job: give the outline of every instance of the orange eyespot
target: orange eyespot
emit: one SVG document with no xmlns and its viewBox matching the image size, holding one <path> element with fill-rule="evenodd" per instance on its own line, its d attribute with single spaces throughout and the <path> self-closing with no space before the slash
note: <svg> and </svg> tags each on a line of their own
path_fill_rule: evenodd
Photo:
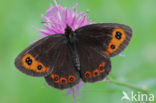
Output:
<svg viewBox="0 0 156 103">
<path fill-rule="evenodd" d="M 59 83 L 59 75 L 53 74 L 51 74 L 51 77 L 54 81 L 54 83 Z"/>
<path fill-rule="evenodd" d="M 116 51 L 117 51 L 117 50 L 119 47 L 123 42 L 126 38 L 126 34 L 124 30 L 120 28 L 115 28 L 112 33 L 112 39 L 109 44 L 108 47 L 108 48 L 105 52 L 105 54 L 109 55 L 110 54 Z"/>
<path fill-rule="evenodd" d="M 22 59 L 23 68 L 24 67 L 26 68 L 29 69 L 34 65 L 36 65 L 35 60 L 31 54 L 26 54 Z"/>
<path fill-rule="evenodd" d="M 99 65 L 98 69 L 99 67 L 99 71 L 100 73 L 105 72 L 105 64 L 107 63 L 103 62 Z"/>
<path fill-rule="evenodd" d="M 100 75 L 100 73 L 98 69 L 95 69 L 93 72 L 93 77 L 96 77 Z"/>
<path fill-rule="evenodd" d="M 65 85 L 63 84 L 67 84 L 67 79 L 65 77 L 61 77 L 59 81 L 60 81 L 60 84 Z"/>
<path fill-rule="evenodd" d="M 42 63 L 36 60 L 35 59 L 31 54 L 25 54 L 27 55 L 23 56 L 22 60 L 22 64 L 25 69 L 34 70 L 32 71 L 39 72 L 49 72 L 49 67 L 45 67 Z"/>
<path fill-rule="evenodd" d="M 105 72 L 105 68 L 104 67 L 100 67 L 99 70 L 100 73 Z"/>
<path fill-rule="evenodd" d="M 69 83 L 75 82 L 76 79 L 75 76 L 71 75 L 69 75 L 68 78 Z"/>
<path fill-rule="evenodd" d="M 91 72 L 90 71 L 86 71 L 84 75 L 86 79 L 87 78 L 91 78 L 92 76 Z"/>
</svg>

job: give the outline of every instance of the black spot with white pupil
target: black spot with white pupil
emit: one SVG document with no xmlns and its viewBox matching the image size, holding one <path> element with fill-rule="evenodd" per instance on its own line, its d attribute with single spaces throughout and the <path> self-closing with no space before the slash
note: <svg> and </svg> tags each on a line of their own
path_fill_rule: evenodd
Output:
<svg viewBox="0 0 156 103">
<path fill-rule="evenodd" d="M 88 74 L 87 72 L 86 77 L 89 77 L 89 73 Z"/>
<path fill-rule="evenodd" d="M 102 68 L 104 67 L 100 67 L 100 70 L 104 69 Z"/>
<path fill-rule="evenodd" d="M 39 70 L 43 69 L 42 68 L 41 64 L 40 66 L 39 64 L 37 68 L 39 69 L 37 70 Z"/>
<path fill-rule="evenodd" d="M 95 76 L 96 75 L 99 73 L 95 72 Z"/>
<path fill-rule="evenodd" d="M 70 80 L 73 81 L 73 78 L 71 76 Z"/>
<path fill-rule="evenodd" d="M 57 81 L 58 81 L 58 77 L 55 77 L 54 80 Z"/>
<path fill-rule="evenodd" d="M 111 47 L 111 49 L 115 49 L 115 45 L 112 44 Z"/>
<path fill-rule="evenodd" d="M 121 38 L 121 32 L 116 32 L 116 33 L 115 37 L 120 40 Z"/>
<path fill-rule="evenodd" d="M 65 83 L 65 80 L 62 80 L 62 83 Z"/>
<path fill-rule="evenodd" d="M 25 60 L 25 62 L 29 65 L 33 64 L 32 63 L 32 59 L 29 58 L 31 57 L 27 57 Z"/>
</svg>

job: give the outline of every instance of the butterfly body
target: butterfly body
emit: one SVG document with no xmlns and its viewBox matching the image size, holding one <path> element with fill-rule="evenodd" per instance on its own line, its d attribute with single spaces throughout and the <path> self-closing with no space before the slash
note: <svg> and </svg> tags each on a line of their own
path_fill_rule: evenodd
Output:
<svg viewBox="0 0 156 103">
<path fill-rule="evenodd" d="M 82 27 L 74 31 L 68 26 L 67 26 L 65 30 L 65 34 L 55 34 L 44 38 L 34 43 L 27 48 L 21 53 L 16 57 L 15 64 L 18 69 L 27 75 L 45 77 L 46 82 L 50 85 L 56 88 L 60 89 L 64 89 L 72 87 L 77 84 L 78 84 L 81 79 L 85 82 L 94 82 L 102 80 L 108 75 L 111 69 L 111 63 L 110 58 L 118 54 L 125 49 L 126 46 L 128 45 L 132 35 L 132 31 L 131 28 L 125 25 L 121 24 L 101 23 L 103 24 L 93 24 Z"/>
</svg>

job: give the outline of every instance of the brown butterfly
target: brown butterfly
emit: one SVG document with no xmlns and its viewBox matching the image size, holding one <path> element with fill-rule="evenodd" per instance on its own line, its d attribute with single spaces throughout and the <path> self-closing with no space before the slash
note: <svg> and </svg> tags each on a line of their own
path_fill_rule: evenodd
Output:
<svg viewBox="0 0 156 103">
<path fill-rule="evenodd" d="M 122 24 L 108 23 L 102 23 L 100 24 L 93 24 L 81 27 L 74 31 L 68 26 L 67 26 L 65 30 L 65 34 L 57 34 L 48 36 L 39 40 L 31 45 L 18 55 L 15 61 L 15 65 L 19 70 L 28 75 L 41 77 L 45 77 L 46 82 L 50 85 L 56 88 L 60 89 L 64 89 L 72 87 L 77 84 L 81 80 L 85 82 L 94 82 L 102 80 L 108 75 L 111 69 L 111 63 L 110 58 L 118 54 L 125 49 L 125 48 L 129 43 L 132 36 L 132 29 L 127 26 Z"/>
</svg>

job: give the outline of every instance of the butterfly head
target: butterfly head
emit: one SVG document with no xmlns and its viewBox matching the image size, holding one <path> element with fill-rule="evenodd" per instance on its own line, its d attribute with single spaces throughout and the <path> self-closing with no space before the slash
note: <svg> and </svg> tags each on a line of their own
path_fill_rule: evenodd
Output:
<svg viewBox="0 0 156 103">
<path fill-rule="evenodd" d="M 72 42 L 72 39 L 74 35 L 74 33 L 71 27 L 67 24 L 65 30 L 65 34 L 69 42 Z"/>
</svg>

